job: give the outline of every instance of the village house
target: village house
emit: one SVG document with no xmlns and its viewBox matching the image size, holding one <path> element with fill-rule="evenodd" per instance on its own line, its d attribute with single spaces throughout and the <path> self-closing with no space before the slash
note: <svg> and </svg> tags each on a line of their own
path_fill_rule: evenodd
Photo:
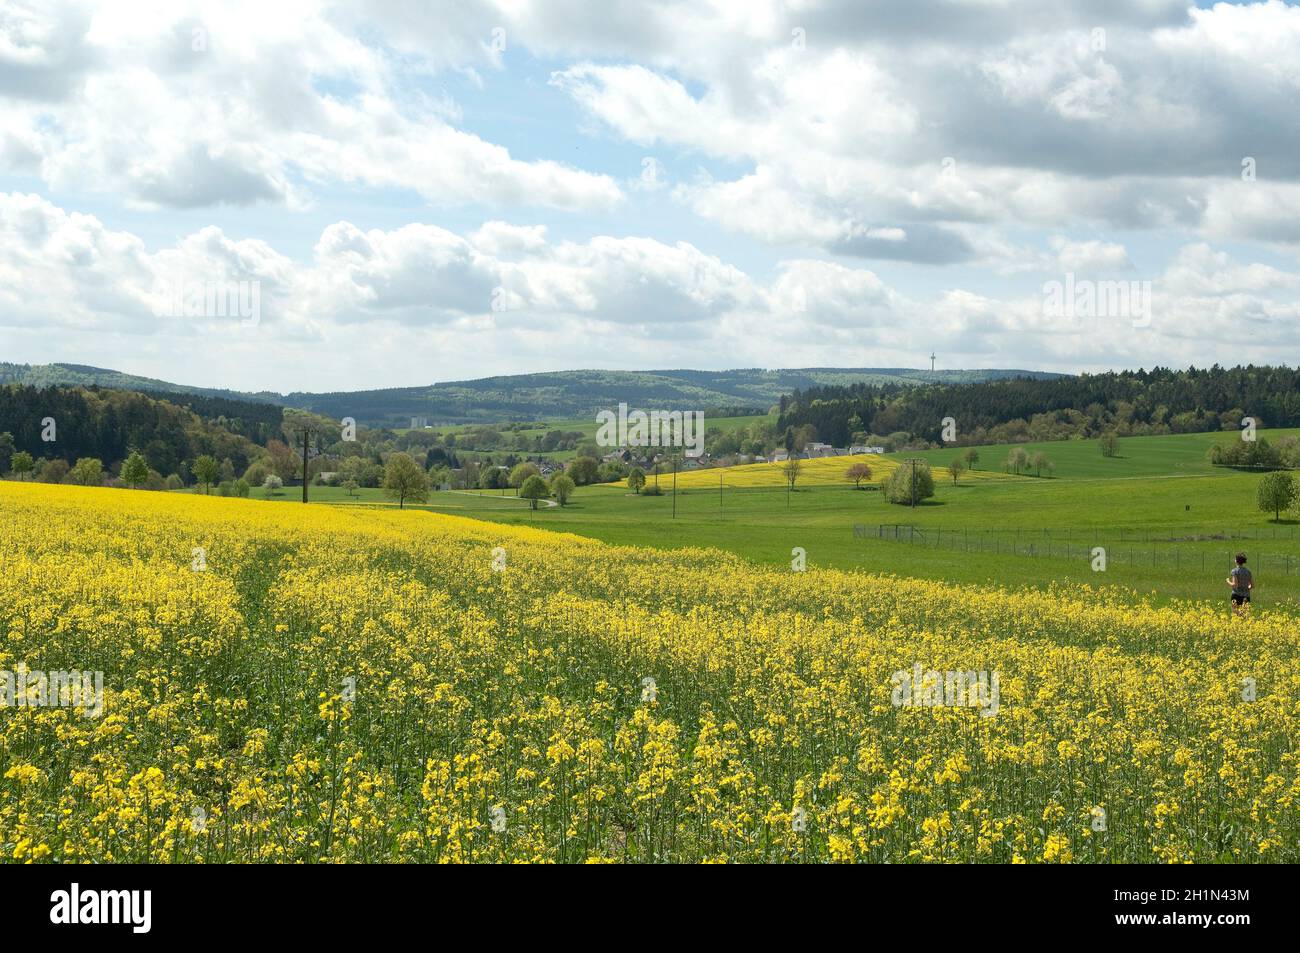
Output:
<svg viewBox="0 0 1300 953">
<path fill-rule="evenodd" d="M 843 448 L 837 448 L 829 444 L 818 442 L 811 442 L 806 445 L 805 452 L 808 459 L 812 459 L 847 455 L 847 451 Z"/>
<path fill-rule="evenodd" d="M 602 463 L 620 463 L 625 465 L 634 463 L 636 458 L 628 448 L 624 448 L 601 456 Z"/>
</svg>

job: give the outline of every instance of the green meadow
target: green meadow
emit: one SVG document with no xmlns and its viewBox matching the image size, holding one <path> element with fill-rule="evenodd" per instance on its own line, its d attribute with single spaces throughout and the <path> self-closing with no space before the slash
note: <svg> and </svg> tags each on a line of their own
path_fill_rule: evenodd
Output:
<svg viewBox="0 0 1300 953">
<path fill-rule="evenodd" d="M 1203 599 L 1226 603 L 1226 575 L 1234 552 L 1245 549 L 1257 578 L 1257 602 L 1262 605 L 1300 601 L 1300 522 L 1286 512 L 1279 523 L 1256 508 L 1256 491 L 1261 475 L 1211 467 L 1205 457 L 1210 444 L 1237 438 L 1232 432 L 1123 439 L 1116 458 L 1103 458 L 1096 440 L 1019 445 L 1031 454 L 1042 449 L 1056 466 L 1053 477 L 1002 474 L 1001 467 L 1012 446 L 980 447 L 978 469 L 999 471 L 996 479 L 936 481 L 936 497 L 914 508 L 890 505 L 879 491 L 830 486 L 785 489 L 727 487 L 699 488 L 671 493 L 671 475 L 661 476 L 662 496 L 635 496 L 620 484 L 578 488 L 567 506 L 532 509 L 510 491 L 431 493 L 426 509 L 506 523 L 528 523 L 621 544 L 670 548 L 705 546 L 724 548 L 765 564 L 790 564 L 795 547 L 805 550 L 807 565 L 889 572 L 897 575 L 1042 588 L 1061 583 L 1124 587 L 1161 599 Z M 311 487 L 313 502 L 358 505 L 390 505 L 379 490 L 361 490 L 352 498 L 342 489 Z M 963 449 L 917 453 L 937 466 L 948 462 Z M 1094 546 L 1106 549 L 1106 570 L 1094 571 Z M 1260 432 L 1271 441 L 1288 431 Z M 298 500 L 294 491 L 277 499 Z"/>
</svg>

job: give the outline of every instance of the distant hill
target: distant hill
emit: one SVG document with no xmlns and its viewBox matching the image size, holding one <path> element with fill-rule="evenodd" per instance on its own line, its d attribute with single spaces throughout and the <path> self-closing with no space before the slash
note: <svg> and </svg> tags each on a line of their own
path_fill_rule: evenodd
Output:
<svg viewBox="0 0 1300 953">
<path fill-rule="evenodd" d="M 421 416 L 438 423 L 577 418 L 626 402 L 633 407 L 674 410 L 744 408 L 763 413 L 793 390 L 836 384 L 865 383 L 888 384 L 955 383 L 1021 376 L 1049 377 L 1058 376 L 1017 370 L 926 371 L 884 368 L 816 368 L 775 370 L 741 369 L 722 371 L 672 370 L 629 371 L 583 370 L 504 376 L 426 386 L 332 394 L 289 394 L 285 402 L 334 417 L 346 415 L 391 425 L 407 425 L 411 416 Z"/>
<path fill-rule="evenodd" d="M 0 384 L 23 384 L 40 387 L 53 385 L 64 386 L 91 386 L 138 391 L 161 391 L 284 404 L 283 395 L 270 392 L 251 393 L 224 389 L 196 387 L 128 374 L 119 371 L 86 365 L 63 363 L 36 365 L 0 362 Z"/>
<path fill-rule="evenodd" d="M 966 383 L 1017 377 L 1055 378 L 1063 375 L 1035 371 L 996 369 L 930 371 L 904 368 L 741 369 L 722 371 L 673 370 L 629 371 L 581 370 L 502 376 L 413 387 L 330 393 L 252 393 L 187 386 L 84 365 L 66 364 L 32 365 L 0 363 L 0 383 L 93 385 L 147 391 L 163 391 L 268 402 L 307 409 L 338 419 L 348 415 L 367 426 L 409 426 L 412 417 L 427 418 L 430 423 L 457 423 L 574 419 L 623 403 L 647 409 L 686 410 L 750 409 L 763 413 L 792 391 L 835 385 Z"/>
</svg>

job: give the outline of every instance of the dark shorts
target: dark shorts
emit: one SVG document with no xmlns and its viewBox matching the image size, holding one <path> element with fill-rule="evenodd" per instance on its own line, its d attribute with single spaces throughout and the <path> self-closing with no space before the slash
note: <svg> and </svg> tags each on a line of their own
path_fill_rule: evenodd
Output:
<svg viewBox="0 0 1300 953">
<path fill-rule="evenodd" d="M 1250 603 L 1251 599 L 1250 595 L 1247 593 L 1238 593 L 1234 592 L 1231 596 L 1231 600 L 1233 604 L 1239 606 L 1245 603 Z"/>
</svg>

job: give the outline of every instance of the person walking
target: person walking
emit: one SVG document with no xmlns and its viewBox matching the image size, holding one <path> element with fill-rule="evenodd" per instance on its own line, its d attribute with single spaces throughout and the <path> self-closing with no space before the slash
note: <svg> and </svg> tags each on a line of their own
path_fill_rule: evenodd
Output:
<svg viewBox="0 0 1300 953">
<path fill-rule="evenodd" d="M 1231 602 L 1235 613 L 1239 616 L 1248 616 L 1251 599 L 1251 594 L 1254 585 L 1251 571 L 1246 567 L 1247 557 L 1244 552 L 1239 552 L 1235 558 L 1236 566 L 1231 570 L 1226 580 L 1227 584 L 1231 587 Z"/>
</svg>

